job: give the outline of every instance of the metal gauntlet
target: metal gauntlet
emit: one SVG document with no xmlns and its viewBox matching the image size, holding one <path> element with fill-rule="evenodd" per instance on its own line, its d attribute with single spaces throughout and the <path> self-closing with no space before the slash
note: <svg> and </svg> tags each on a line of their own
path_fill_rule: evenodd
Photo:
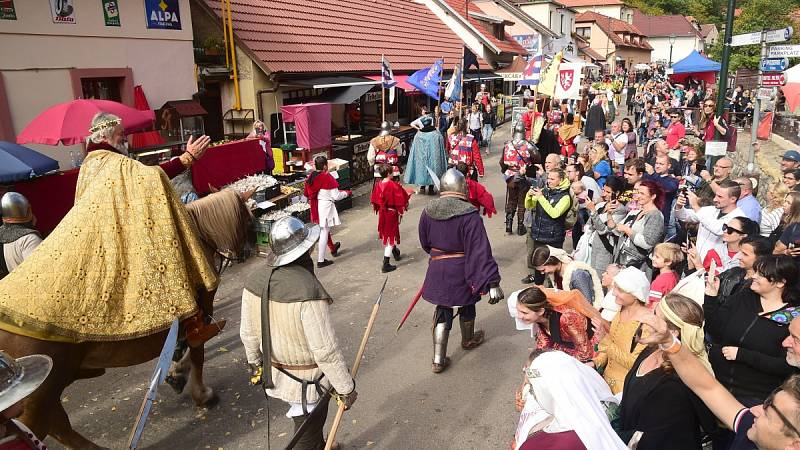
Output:
<svg viewBox="0 0 800 450">
<path fill-rule="evenodd" d="M 489 304 L 495 304 L 504 298 L 504 294 L 501 288 L 498 283 L 491 283 L 489 286 Z"/>
</svg>

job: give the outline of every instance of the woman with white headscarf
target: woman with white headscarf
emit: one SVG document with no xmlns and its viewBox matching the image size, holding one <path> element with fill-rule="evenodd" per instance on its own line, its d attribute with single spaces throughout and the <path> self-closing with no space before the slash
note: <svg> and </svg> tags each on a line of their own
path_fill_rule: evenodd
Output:
<svg viewBox="0 0 800 450">
<path fill-rule="evenodd" d="M 670 364 L 669 355 L 657 346 L 649 346 L 639 356 L 625 379 L 620 415 L 620 435 L 626 440 L 637 443 L 636 450 L 666 450 L 675 449 L 698 450 L 702 448 L 703 431 L 716 429 L 716 421 L 713 415 L 703 403 L 680 379 Z M 703 325 L 703 309 L 695 301 L 682 295 L 671 293 L 655 306 L 656 315 L 665 320 L 672 334 L 693 352 L 711 373 L 711 369 L 705 347 Z"/>
<path fill-rule="evenodd" d="M 524 370 L 526 380 L 521 394 L 526 403 L 522 409 L 515 437 L 514 450 L 602 450 L 627 449 L 614 431 L 609 421 L 606 408 L 618 403 L 605 382 L 595 371 L 565 353 L 558 351 L 534 351 L 531 356 L 531 363 Z"/>
<path fill-rule="evenodd" d="M 638 338 L 642 336 L 642 324 L 633 318 L 647 309 L 645 303 L 649 295 L 650 283 L 646 276 L 641 270 L 631 267 L 627 267 L 618 273 L 613 280 L 613 291 L 616 298 L 616 302 L 621 308 L 611 323 L 609 331 L 599 343 L 596 355 L 589 364 L 597 368 L 603 368 L 603 376 L 614 394 L 622 392 L 625 378 L 639 355 L 646 347 L 638 343 Z"/>
</svg>

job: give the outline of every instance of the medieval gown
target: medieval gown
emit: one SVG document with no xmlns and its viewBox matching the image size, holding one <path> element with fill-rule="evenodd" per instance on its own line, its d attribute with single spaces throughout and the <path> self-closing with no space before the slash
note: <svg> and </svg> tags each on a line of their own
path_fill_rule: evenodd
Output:
<svg viewBox="0 0 800 450">
<path fill-rule="evenodd" d="M 443 175 L 447 168 L 444 140 L 442 134 L 433 127 L 427 127 L 417 132 L 412 143 L 409 157 L 404 176 L 404 183 L 422 186 L 428 186 L 435 184 L 428 172 L 427 168 L 430 168 L 439 178 Z"/>
</svg>

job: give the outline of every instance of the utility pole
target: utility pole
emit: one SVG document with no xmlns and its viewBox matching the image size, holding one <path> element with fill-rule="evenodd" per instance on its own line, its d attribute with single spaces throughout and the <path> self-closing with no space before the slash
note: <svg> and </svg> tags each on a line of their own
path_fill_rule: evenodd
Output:
<svg viewBox="0 0 800 450">
<path fill-rule="evenodd" d="M 723 53 L 717 97 L 715 116 L 721 117 L 724 113 L 726 99 L 725 95 L 727 87 L 728 71 L 731 48 L 731 42 L 736 0 L 728 0 L 724 41 Z M 714 140 L 718 141 L 722 139 L 722 135 L 715 126 L 715 133 Z"/>
<path fill-rule="evenodd" d="M 757 132 L 760 120 L 761 103 L 762 103 L 760 96 L 758 95 L 758 91 L 761 87 L 763 74 L 763 66 L 761 63 L 768 55 L 768 51 L 766 39 L 767 34 L 766 29 L 762 29 L 761 36 L 761 57 L 759 62 L 758 83 L 754 108 L 750 144 L 751 144 L 748 151 L 747 170 L 752 171 L 754 167 L 755 149 L 754 145 L 757 140 Z"/>
</svg>

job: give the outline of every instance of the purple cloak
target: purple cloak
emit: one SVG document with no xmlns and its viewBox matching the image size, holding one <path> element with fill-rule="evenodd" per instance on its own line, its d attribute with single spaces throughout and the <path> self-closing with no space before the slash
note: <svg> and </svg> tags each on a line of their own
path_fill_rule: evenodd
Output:
<svg viewBox="0 0 800 450">
<path fill-rule="evenodd" d="M 491 246 L 482 220 L 478 212 L 473 208 L 471 212 L 453 216 L 445 220 L 434 220 L 425 210 L 421 215 L 418 231 L 422 248 L 432 256 L 448 253 L 463 252 L 465 256 L 438 260 L 430 260 L 425 279 L 422 296 L 425 300 L 433 304 L 448 307 L 472 305 L 478 302 L 482 294 L 488 292 L 488 283 L 500 281 L 499 269 L 492 255 Z"/>
</svg>

